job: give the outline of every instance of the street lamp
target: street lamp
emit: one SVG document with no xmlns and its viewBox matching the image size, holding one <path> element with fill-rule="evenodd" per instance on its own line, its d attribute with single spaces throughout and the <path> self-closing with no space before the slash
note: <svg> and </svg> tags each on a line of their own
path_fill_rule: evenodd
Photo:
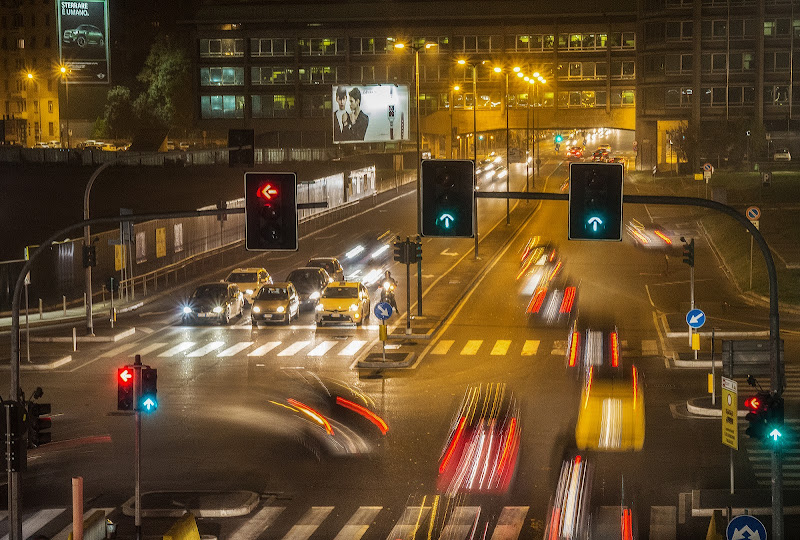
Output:
<svg viewBox="0 0 800 540">
<path fill-rule="evenodd" d="M 36 87 L 36 97 L 34 101 L 34 108 L 38 114 L 38 127 L 34 131 L 35 141 L 39 142 L 41 135 L 41 103 L 39 103 L 39 97 L 38 86 L 36 86 L 35 75 L 31 72 L 27 72 L 27 78 L 30 83 Z"/>
<path fill-rule="evenodd" d="M 420 114 L 419 66 L 419 51 L 423 49 L 430 49 L 438 44 L 430 42 L 424 42 L 419 45 L 408 45 L 414 52 L 414 59 L 415 63 L 414 76 L 416 115 L 415 113 L 416 123 L 417 170 L 416 188 L 417 192 L 417 230 L 421 235 L 421 147 L 422 141 L 421 137 Z M 399 42 L 394 45 L 396 49 L 403 49 L 407 46 L 401 42 Z"/>
<path fill-rule="evenodd" d="M 506 181 L 507 193 L 510 192 L 510 141 L 509 118 L 509 71 L 497 65 L 494 69 L 495 74 L 503 72 L 505 75 L 505 86 L 506 132 Z M 510 226 L 510 199 L 506 197 L 507 209 L 506 224 Z M 516 66 L 512 69 L 519 77 L 523 77 L 520 67 Z"/>
<path fill-rule="evenodd" d="M 531 77 L 526 77 L 526 79 L 533 87 L 533 100 L 529 99 L 529 108 L 531 108 L 531 112 L 534 136 L 534 148 L 535 152 L 531 152 L 536 156 L 533 170 L 534 172 L 533 176 L 535 181 L 535 177 L 540 161 L 538 152 L 539 150 L 539 141 L 537 135 L 537 131 L 535 119 L 535 106 L 538 102 L 538 92 L 539 88 L 542 84 L 546 84 L 547 80 L 538 72 L 534 72 Z"/>
<path fill-rule="evenodd" d="M 477 167 L 477 139 L 476 120 L 477 98 L 477 63 L 469 62 L 463 59 L 457 61 L 459 65 L 468 65 L 472 68 L 473 82 L 473 152 L 474 166 Z M 478 228 L 477 197 L 475 197 L 473 204 L 474 242 L 474 258 L 478 260 Z M 477 175 L 474 179 L 474 188 L 477 187 Z"/>
<path fill-rule="evenodd" d="M 61 74 L 61 76 L 65 83 L 65 114 L 63 115 L 66 121 L 67 137 L 67 148 L 70 149 L 70 139 L 69 118 L 67 113 L 69 106 L 68 81 L 68 75 L 71 71 L 67 67 L 62 65 L 59 70 Z M 59 110 L 60 113 L 60 107 Z"/>
</svg>

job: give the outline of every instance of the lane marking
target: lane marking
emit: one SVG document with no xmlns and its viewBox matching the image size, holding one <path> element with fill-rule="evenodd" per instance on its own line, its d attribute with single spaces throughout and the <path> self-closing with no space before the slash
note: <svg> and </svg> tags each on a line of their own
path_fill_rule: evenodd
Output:
<svg viewBox="0 0 800 540">
<path fill-rule="evenodd" d="M 251 540 L 260 537 L 265 530 L 269 528 L 284 508 L 280 507 L 264 507 L 259 510 L 256 515 L 240 526 L 229 538 L 229 540 Z"/>
<path fill-rule="evenodd" d="M 540 343 L 540 340 L 525 340 L 521 354 L 523 356 L 532 356 L 537 354 Z"/>
<path fill-rule="evenodd" d="M 254 350 L 247 354 L 251 357 L 254 356 L 264 356 L 270 351 L 278 346 L 283 342 L 280 341 L 272 341 L 260 346 Z"/>
<path fill-rule="evenodd" d="M 376 516 L 382 508 L 381 506 L 361 506 L 348 521 L 333 540 L 360 540 L 374 520 Z"/>
<path fill-rule="evenodd" d="M 460 353 L 462 355 L 475 355 L 481 347 L 483 340 L 468 340 L 466 344 L 463 348 Z"/>
<path fill-rule="evenodd" d="M 251 341 L 246 341 L 244 342 L 240 342 L 226 349 L 218 354 L 218 357 L 227 357 L 232 356 L 238 353 L 252 345 L 254 343 Z"/>
<path fill-rule="evenodd" d="M 204 346 L 188 354 L 187 357 L 200 357 L 212 352 L 221 347 L 226 343 L 222 341 L 212 341 Z"/>
<path fill-rule="evenodd" d="M 492 535 L 491 540 L 516 540 L 519 536 L 529 510 L 529 506 L 505 506 L 501 513 Z"/>
<path fill-rule="evenodd" d="M 310 351 L 308 352 L 307 356 L 317 357 L 322 356 L 328 352 L 336 343 L 335 341 L 324 341 L 320 343 Z"/>
<path fill-rule="evenodd" d="M 441 355 L 447 354 L 447 353 L 454 342 L 454 340 L 440 340 L 431 352 L 430 354 Z"/>
<path fill-rule="evenodd" d="M 102 354 L 101 356 L 106 358 L 115 356 L 132 348 L 138 344 L 136 343 L 129 343 L 122 345 L 112 349 Z"/>
<path fill-rule="evenodd" d="M 506 355 L 511 343 L 511 340 L 497 340 L 490 353 L 490 355 Z"/>
<path fill-rule="evenodd" d="M 158 356 L 161 357 L 170 357 L 174 355 L 185 351 L 195 346 L 195 342 L 183 342 L 165 351 Z"/>
<path fill-rule="evenodd" d="M 278 356 L 292 356 L 304 348 L 309 345 L 310 341 L 299 341 L 294 343 L 285 349 L 278 353 Z"/>
<path fill-rule="evenodd" d="M 307 511 L 299 521 L 289 531 L 283 538 L 283 540 L 307 540 L 328 516 L 334 508 L 333 506 L 327 506 L 325 507 L 313 507 Z"/>
<path fill-rule="evenodd" d="M 339 356 L 353 356 L 368 342 L 363 340 L 354 340 L 348 344 L 343 350 L 339 352 Z"/>
<path fill-rule="evenodd" d="M 64 512 L 66 508 L 52 508 L 38 511 L 23 521 L 22 528 L 22 538 L 28 538 L 41 529 L 48 523 L 56 517 Z M 2 538 L 2 540 L 8 540 L 10 534 L 5 534 Z"/>
<path fill-rule="evenodd" d="M 166 343 L 161 342 L 155 343 L 149 345 L 137 353 L 143 356 L 162 348 L 168 344 Z M 133 354 L 130 355 L 133 356 Z"/>
</svg>

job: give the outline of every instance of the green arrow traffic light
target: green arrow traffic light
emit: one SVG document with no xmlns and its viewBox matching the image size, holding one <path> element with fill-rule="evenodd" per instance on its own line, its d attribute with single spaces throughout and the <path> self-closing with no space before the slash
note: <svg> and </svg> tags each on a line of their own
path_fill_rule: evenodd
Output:
<svg viewBox="0 0 800 540">
<path fill-rule="evenodd" d="M 780 431 L 776 428 L 769 433 L 770 438 L 771 436 L 773 440 L 773 442 L 778 442 L 779 438 L 783 436 L 782 435 Z"/>
<path fill-rule="evenodd" d="M 448 213 L 443 213 L 445 214 L 440 215 L 438 219 L 437 218 L 437 223 L 441 223 L 448 230 L 452 224 L 456 220 L 452 215 Z"/>
<path fill-rule="evenodd" d="M 602 219 L 596 216 L 592 216 L 587 222 L 590 227 L 591 227 L 593 232 L 597 232 L 599 227 L 600 225 L 601 227 L 603 223 Z"/>
</svg>

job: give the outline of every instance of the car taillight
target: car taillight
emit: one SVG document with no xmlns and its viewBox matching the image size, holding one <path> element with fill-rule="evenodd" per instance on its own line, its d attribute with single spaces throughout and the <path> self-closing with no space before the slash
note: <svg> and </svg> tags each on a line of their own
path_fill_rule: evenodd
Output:
<svg viewBox="0 0 800 540">
<path fill-rule="evenodd" d="M 527 308 L 527 313 L 531 314 L 534 313 L 538 313 L 542 305 L 545 298 L 546 293 L 546 289 L 538 288 L 534 294 Z"/>
<path fill-rule="evenodd" d="M 516 418 L 511 418 L 508 433 L 500 459 L 497 468 L 498 475 L 502 475 L 504 471 L 506 465 L 506 461 L 509 457 L 509 451 L 510 447 L 513 443 L 516 429 Z"/>
<path fill-rule="evenodd" d="M 635 410 L 637 405 L 638 389 L 638 371 L 634 365 L 632 369 L 633 387 L 633 409 Z"/>
<path fill-rule="evenodd" d="M 611 361 L 612 367 L 619 367 L 619 349 L 618 336 L 617 332 L 612 332 L 610 335 L 611 357 Z"/>
<path fill-rule="evenodd" d="M 288 398 L 287 402 L 295 407 L 312 419 L 324 427 L 329 436 L 334 434 L 332 427 L 326 418 L 321 414 L 307 405 L 292 398 Z"/>
<path fill-rule="evenodd" d="M 442 460 L 439 469 L 439 474 L 443 473 L 449 460 L 452 456 L 458 443 L 458 441 L 464 428 L 466 419 L 463 416 L 460 420 L 458 427 Z"/>
<path fill-rule="evenodd" d="M 363 416 L 378 427 L 382 434 L 386 434 L 388 430 L 388 426 L 383 419 L 370 410 L 362 406 L 339 396 L 336 399 L 337 404 L 349 409 Z"/>
<path fill-rule="evenodd" d="M 671 245 L 672 243 L 671 239 L 664 234 L 659 230 L 655 230 L 654 233 L 655 234 L 664 241 L 667 245 Z"/>
<path fill-rule="evenodd" d="M 570 286 L 565 288 L 559 312 L 562 313 L 570 313 L 574 303 L 576 292 L 576 286 Z"/>
<path fill-rule="evenodd" d="M 633 537 L 632 532 L 632 516 L 630 508 L 625 508 L 622 513 L 621 520 L 621 533 L 622 540 L 632 540 Z"/>
</svg>

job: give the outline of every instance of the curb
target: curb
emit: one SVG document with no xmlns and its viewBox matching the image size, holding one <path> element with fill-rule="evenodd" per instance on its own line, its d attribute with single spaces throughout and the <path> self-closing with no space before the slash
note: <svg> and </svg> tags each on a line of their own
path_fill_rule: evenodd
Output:
<svg viewBox="0 0 800 540">
<path fill-rule="evenodd" d="M 228 493 L 245 494 L 247 497 L 244 503 L 238 507 L 209 509 L 179 508 L 141 509 L 141 517 L 170 518 L 178 518 L 183 516 L 188 513 L 192 513 L 195 517 L 210 518 L 219 518 L 243 516 L 252 512 L 260 502 L 260 497 L 256 492 L 244 491 L 240 491 L 226 492 Z M 135 497 L 132 497 L 122 504 L 122 514 L 129 517 L 135 517 Z M 180 493 L 191 493 L 198 496 L 207 495 L 217 495 L 225 492 L 207 491 L 192 491 Z M 143 495 L 158 493 L 174 493 L 170 491 L 154 491 L 141 494 Z"/>
<path fill-rule="evenodd" d="M 127 330 L 115 334 L 111 336 L 82 336 L 76 337 L 76 342 L 116 342 L 132 335 L 135 333 L 135 327 L 132 327 Z M 72 337 L 59 337 L 31 337 L 30 342 L 46 343 L 66 343 L 74 341 Z"/>
<path fill-rule="evenodd" d="M 763 331 L 752 331 L 748 332 L 730 331 L 715 331 L 714 334 L 715 338 L 761 337 L 769 337 L 769 333 L 768 329 Z M 682 338 L 687 338 L 687 331 L 681 332 L 670 331 L 665 334 L 667 338 L 673 339 Z M 712 332 L 695 332 L 702 337 L 711 337 Z"/>
<path fill-rule="evenodd" d="M 356 367 L 359 369 L 404 369 L 412 367 L 416 359 L 417 355 L 413 352 L 405 353 L 405 359 L 401 361 L 372 361 L 362 360 L 358 361 Z"/>
<path fill-rule="evenodd" d="M 721 408 L 710 408 L 694 405 L 691 402 L 697 399 L 705 399 L 703 398 L 693 398 L 686 401 L 687 409 L 690 413 L 700 416 L 713 417 L 717 417 L 721 418 L 722 414 Z M 744 418 L 749 411 L 737 409 L 737 417 Z"/>
<path fill-rule="evenodd" d="M 72 361 L 72 355 L 66 355 L 46 364 L 20 363 L 19 368 L 22 371 L 45 371 L 58 368 Z M 4 359 L 2 365 L 0 365 L 0 371 L 10 371 L 10 361 Z"/>
</svg>

